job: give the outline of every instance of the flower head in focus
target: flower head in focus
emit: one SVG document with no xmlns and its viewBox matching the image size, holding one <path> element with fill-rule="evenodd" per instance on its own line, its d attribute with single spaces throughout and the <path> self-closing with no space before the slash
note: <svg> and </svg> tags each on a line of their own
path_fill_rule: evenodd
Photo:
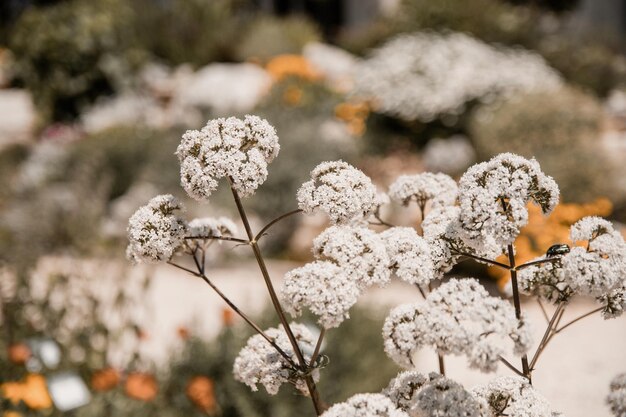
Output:
<svg viewBox="0 0 626 417">
<path fill-rule="evenodd" d="M 389 187 L 389 196 L 394 200 L 406 206 L 411 202 L 416 202 L 422 211 L 422 217 L 426 206 L 429 201 L 433 207 L 450 205 L 454 205 L 456 201 L 458 190 L 457 183 L 450 176 L 440 173 L 433 173 L 427 172 L 420 174 L 399 176 Z"/>
<path fill-rule="evenodd" d="M 390 260 L 390 266 L 399 278 L 412 284 L 423 285 L 427 285 L 434 277 L 434 267 L 429 246 L 425 240 L 416 233 L 415 229 L 407 227 L 393 227 L 381 233 L 381 236 L 385 243 Z"/>
<path fill-rule="evenodd" d="M 143 262 L 149 263 L 169 260 L 183 241 L 188 229 L 184 220 L 178 216 L 176 212 L 185 210 L 184 205 L 171 195 L 161 195 L 152 199 L 147 205 L 140 208 L 129 218 L 128 232 L 129 244 L 126 252 L 129 259 L 136 263 Z"/>
<path fill-rule="evenodd" d="M 185 133 L 176 151 L 181 167 L 181 184 L 190 196 L 199 201 L 205 201 L 217 187 L 219 178 L 229 178 L 233 188 L 243 196 L 252 195 L 255 191 L 267 178 L 267 165 L 278 155 L 280 148 L 276 131 L 267 121 L 256 116 L 247 115 L 243 120 L 234 117 L 211 120 L 200 130 L 190 130 Z"/>
<path fill-rule="evenodd" d="M 398 409 L 389 398 L 382 394 L 358 394 L 351 397 L 345 402 L 336 404 L 329 408 L 321 417 L 410 417 L 403 411 Z"/>
<path fill-rule="evenodd" d="M 311 180 L 303 184 L 297 192 L 298 206 L 306 213 L 311 213 L 317 210 L 321 210 L 327 214 L 333 224 L 347 223 L 353 220 L 363 218 L 376 208 L 376 189 L 369 177 L 359 170 L 344 161 L 333 161 L 320 163 L 311 173 Z"/>
<path fill-rule="evenodd" d="M 274 347 L 258 333 L 250 338 L 235 360 L 233 370 L 235 379 L 249 386 L 252 391 L 258 391 L 258 383 L 264 386 L 269 395 L 277 394 L 281 385 L 285 383 L 292 383 L 300 392 L 307 393 L 307 387 L 304 380 L 284 357 L 278 353 Z M 292 323 L 290 326 L 307 362 L 311 359 L 307 352 L 313 352 L 316 341 L 310 330 L 305 325 Z M 281 328 L 270 328 L 264 332 L 295 362 L 296 360 L 293 349 L 285 331 Z M 319 371 L 317 370 L 312 373 L 314 380 L 319 380 Z"/>
</svg>

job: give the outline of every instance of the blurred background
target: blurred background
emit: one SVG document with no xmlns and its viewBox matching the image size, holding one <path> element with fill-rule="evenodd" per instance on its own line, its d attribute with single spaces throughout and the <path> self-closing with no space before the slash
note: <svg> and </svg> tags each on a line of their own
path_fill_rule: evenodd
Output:
<svg viewBox="0 0 626 417">
<path fill-rule="evenodd" d="M 231 377 L 232 361 L 250 333 L 202 283 L 166 267 L 131 267 L 124 258 L 126 221 L 135 210 L 156 194 L 171 193 L 185 200 L 190 216 L 236 215 L 228 191 L 222 188 L 208 206 L 189 201 L 180 187 L 175 149 L 184 130 L 200 128 L 210 118 L 251 113 L 266 118 L 279 132 L 281 151 L 264 186 L 246 202 L 256 227 L 296 207 L 295 192 L 318 162 L 341 158 L 363 169 L 383 191 L 398 174 L 437 170 L 458 178 L 468 166 L 504 151 L 535 157 L 561 187 L 563 201 L 549 219 L 531 208 L 530 222 L 516 244 L 522 261 L 541 255 L 552 243 L 567 242 L 569 226 L 585 215 L 604 215 L 620 226 L 626 219 L 626 0 L 0 0 L 0 363 L 0 411 L 2 416 L 293 416 L 311 412 L 307 399 L 285 389 L 277 398 L 252 392 Z M 571 416 L 609 416 L 603 401 L 612 374 L 626 370 L 626 320 L 603 321 L 597 316 L 566 335 L 546 352 L 535 382 L 555 406 Z M 330 332 L 324 351 L 332 360 L 319 386 L 327 403 L 343 400 L 353 393 L 380 390 L 398 370 L 382 353 L 381 325 L 389 307 L 420 297 L 398 283 L 369 295 L 338 331 Z M 213 252 L 211 275 L 221 288 L 268 327 L 278 322 L 268 310 L 259 274 L 246 249 L 222 245 Z M 274 279 L 310 257 L 311 239 L 325 227 L 323 218 L 290 218 L 268 236 L 263 243 Z M 466 263 L 451 273 L 479 276 L 494 294 L 503 294 L 507 277 Z M 385 214 L 393 223 L 418 226 L 418 210 L 394 207 Z M 470 386 L 482 377 L 464 371 L 464 360 L 450 364 L 451 376 Z M 541 335 L 543 323 L 538 308 L 528 300 L 525 304 Z M 425 352 L 420 371 L 435 370 L 435 359 Z M 576 301 L 571 314 L 590 310 L 588 300 Z"/>
</svg>

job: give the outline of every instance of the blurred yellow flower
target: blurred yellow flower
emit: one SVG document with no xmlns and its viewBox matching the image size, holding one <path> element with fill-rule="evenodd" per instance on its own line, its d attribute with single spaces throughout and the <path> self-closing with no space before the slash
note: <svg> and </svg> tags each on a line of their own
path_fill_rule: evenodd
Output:
<svg viewBox="0 0 626 417">
<path fill-rule="evenodd" d="M 370 105 L 366 102 L 346 102 L 338 104 L 335 108 L 335 117 L 340 120 L 346 123 L 348 129 L 351 134 L 356 136 L 360 136 L 365 132 L 366 122 L 370 112 Z"/>
<path fill-rule="evenodd" d="M 309 81 L 314 81 L 321 78 L 320 74 L 316 71 L 306 59 L 300 55 L 278 55 L 270 60 L 266 65 L 266 69 L 275 81 L 279 81 L 290 76 L 294 76 Z"/>
<path fill-rule="evenodd" d="M 4 397 L 10 400 L 13 404 L 17 405 L 22 401 L 30 408 L 35 410 L 42 409 L 46 409 L 52 407 L 52 401 L 46 385 L 46 380 L 43 375 L 35 374 L 28 374 L 25 378 L 23 382 L 8 382 L 0 385 L 0 389 Z"/>
</svg>

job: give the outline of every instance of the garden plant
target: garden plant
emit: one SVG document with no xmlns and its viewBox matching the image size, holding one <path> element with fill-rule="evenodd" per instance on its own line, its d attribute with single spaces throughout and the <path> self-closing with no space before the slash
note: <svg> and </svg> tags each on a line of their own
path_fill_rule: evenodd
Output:
<svg viewBox="0 0 626 417">
<path fill-rule="evenodd" d="M 229 187 L 243 227 L 242 233 L 231 219 L 206 217 L 186 221 L 181 214 L 186 208 L 172 195 L 158 195 L 129 218 L 127 257 L 137 263 L 167 263 L 203 280 L 256 332 L 243 347 L 232 365 L 235 378 L 255 391 L 261 384 L 270 395 L 277 394 L 282 385 L 291 385 L 310 398 L 316 415 L 373 417 L 442 416 L 560 416 L 533 386 L 533 374 L 551 341 L 569 327 L 595 313 L 609 319 L 621 315 L 626 305 L 626 242 L 609 221 L 595 216 L 584 217 L 569 229 L 573 247 L 557 242 L 538 258 L 524 263 L 517 263 L 514 241 L 528 221 L 528 202 L 538 206 L 547 217 L 559 202 L 559 189 L 555 181 L 543 172 L 536 161 L 506 152 L 469 168 L 458 181 L 444 174 L 427 173 L 397 177 L 386 193 L 379 193 L 369 177 L 344 161 L 323 162 L 311 171 L 311 178 L 296 192 L 297 208 L 280 214 L 258 230 L 254 231 L 244 202 L 267 180 L 269 165 L 280 153 L 277 132 L 267 121 L 257 117 L 211 119 L 203 129 L 186 131 L 176 152 L 181 166 L 181 185 L 192 198 L 206 203 L 222 180 Z M 386 355 L 405 369 L 382 392 L 358 394 L 341 403 L 327 405 L 316 387 L 333 361 L 322 350 L 325 334 L 339 328 L 367 287 L 386 285 L 394 276 L 414 286 L 423 299 L 391 309 L 382 330 Z M 207 266 L 207 253 L 214 242 L 248 247 L 253 253 L 280 324 L 264 330 L 214 284 Z M 279 290 L 270 276 L 260 243 L 276 224 L 294 215 L 326 214 L 330 225 L 312 242 L 315 260 L 287 273 Z M 475 278 L 446 277 L 454 265 L 469 259 L 508 272 L 513 302 L 492 296 Z M 491 373 L 501 365 L 511 370 L 511 376 L 497 377 L 484 385 L 469 389 L 446 377 L 446 356 L 466 356 L 469 367 Z M 545 332 L 534 350 L 528 318 L 522 308 L 521 293 L 536 298 L 546 316 Z M 419 228 L 394 226 L 385 219 L 385 207 L 391 204 L 414 205 L 423 219 Z M 415 369 L 414 356 L 425 347 L 437 351 L 439 372 L 425 375 Z M 624 376 L 614 379 L 608 401 L 615 416 L 626 416 Z M 564 316 L 574 296 L 593 296 L 599 305 L 588 313 L 565 320 Z M 318 319 L 319 331 L 289 320 L 307 309 Z M 496 260 L 504 253 L 507 262 Z"/>
</svg>

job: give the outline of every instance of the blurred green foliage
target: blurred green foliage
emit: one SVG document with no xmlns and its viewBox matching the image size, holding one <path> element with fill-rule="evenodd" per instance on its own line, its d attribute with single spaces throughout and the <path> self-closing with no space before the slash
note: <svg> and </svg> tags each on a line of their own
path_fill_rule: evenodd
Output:
<svg viewBox="0 0 626 417">
<path fill-rule="evenodd" d="M 256 60 L 264 62 L 276 55 L 285 54 L 299 54 L 306 43 L 319 40 L 323 37 L 315 24 L 303 17 L 292 16 L 283 18 L 266 15 L 258 15 L 245 30 L 235 49 L 235 57 L 240 61 Z"/>
<path fill-rule="evenodd" d="M 613 197 L 611 168 L 599 150 L 595 149 L 599 144 L 601 124 L 603 120 L 602 108 L 594 97 L 570 88 L 564 88 L 555 92 L 536 93 L 517 96 L 479 108 L 474 114 L 470 126 L 470 136 L 475 145 L 480 161 L 503 152 L 512 152 L 528 157 L 536 157 L 545 172 L 554 177 L 560 188 L 565 202 L 587 202 L 599 196 Z"/>
</svg>

